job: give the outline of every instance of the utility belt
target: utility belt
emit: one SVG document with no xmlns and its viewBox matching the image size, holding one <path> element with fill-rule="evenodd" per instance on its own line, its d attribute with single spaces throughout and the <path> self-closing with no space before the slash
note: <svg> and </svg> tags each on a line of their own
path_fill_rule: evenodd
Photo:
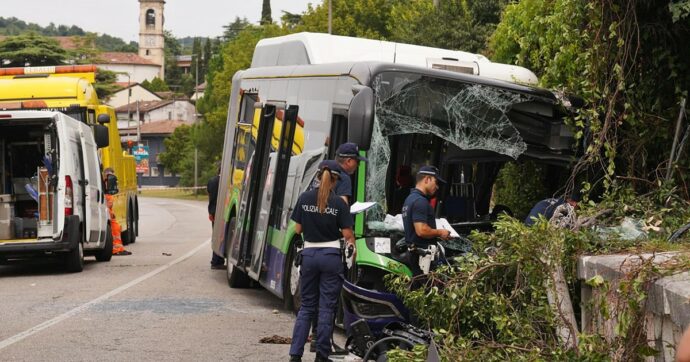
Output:
<svg viewBox="0 0 690 362">
<path fill-rule="evenodd" d="M 409 252 L 414 255 L 419 255 L 418 262 L 420 269 L 424 275 L 428 274 L 431 269 L 432 263 L 437 262 L 445 255 L 445 251 L 443 247 L 435 242 L 426 246 L 417 246 L 413 244 L 408 247 Z"/>
<path fill-rule="evenodd" d="M 353 248 L 346 248 L 346 244 L 343 238 L 338 240 L 322 242 L 312 242 L 304 241 L 302 248 L 298 248 L 294 261 L 294 265 L 297 267 L 301 265 L 302 261 L 302 250 L 310 248 L 335 248 L 340 250 L 343 260 L 343 264 L 345 264 L 348 269 L 351 268 L 353 262 L 354 250 Z"/>
<path fill-rule="evenodd" d="M 333 240 L 335 241 L 316 242 L 312 242 L 304 241 L 304 248 L 334 248 L 341 249 L 341 241 L 339 240 Z"/>
</svg>

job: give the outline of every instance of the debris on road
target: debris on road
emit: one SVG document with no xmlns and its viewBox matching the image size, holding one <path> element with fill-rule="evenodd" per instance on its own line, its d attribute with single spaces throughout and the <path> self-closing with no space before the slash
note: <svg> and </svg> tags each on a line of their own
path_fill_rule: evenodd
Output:
<svg viewBox="0 0 690 362">
<path fill-rule="evenodd" d="M 276 335 L 274 335 L 270 337 L 265 337 L 261 338 L 259 342 L 261 343 L 270 344 L 291 344 L 291 338 L 289 337 L 284 337 Z"/>
<path fill-rule="evenodd" d="M 172 256 L 172 254 L 170 253 L 163 252 L 162 255 L 167 256 Z"/>
</svg>

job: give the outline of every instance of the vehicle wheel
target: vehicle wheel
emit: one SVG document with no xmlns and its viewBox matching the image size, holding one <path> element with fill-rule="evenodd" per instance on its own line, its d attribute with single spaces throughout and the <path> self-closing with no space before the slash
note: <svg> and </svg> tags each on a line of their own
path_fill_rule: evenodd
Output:
<svg viewBox="0 0 690 362">
<path fill-rule="evenodd" d="M 289 248 L 288 254 L 286 258 L 285 273 L 287 277 L 285 281 L 285 285 L 283 289 L 283 293 L 284 307 L 296 313 L 298 312 L 301 305 L 301 301 L 299 281 L 299 274 L 300 268 L 294 265 L 294 259 L 296 254 L 296 250 L 293 242 Z"/>
<path fill-rule="evenodd" d="M 228 285 L 232 288 L 248 288 L 250 285 L 250 280 L 247 274 L 243 272 L 237 268 L 230 262 L 227 267 L 227 275 Z"/>
<path fill-rule="evenodd" d="M 126 222 L 127 226 L 127 230 L 122 234 L 123 245 L 132 244 L 136 242 L 136 235 L 134 227 L 134 218 L 132 214 L 132 208 L 130 207 L 127 213 L 127 218 Z"/>
<path fill-rule="evenodd" d="M 96 260 L 100 262 L 109 262 L 112 258 L 113 242 L 113 238 L 111 228 L 108 224 L 106 231 L 106 240 L 104 248 L 100 251 L 95 254 Z"/>
<path fill-rule="evenodd" d="M 80 272 L 83 270 L 84 260 L 84 255 L 83 242 L 78 242 L 77 247 L 67 253 L 65 257 L 65 269 L 69 272 L 75 273 L 76 272 Z"/>
<path fill-rule="evenodd" d="M 234 266 L 228 257 L 230 249 L 230 243 L 232 239 L 235 228 L 236 219 L 233 216 L 228 223 L 228 230 L 226 231 L 225 244 L 225 253 L 227 264 L 227 276 L 228 284 L 230 288 L 249 288 L 251 281 L 247 274 L 243 272 Z"/>
</svg>

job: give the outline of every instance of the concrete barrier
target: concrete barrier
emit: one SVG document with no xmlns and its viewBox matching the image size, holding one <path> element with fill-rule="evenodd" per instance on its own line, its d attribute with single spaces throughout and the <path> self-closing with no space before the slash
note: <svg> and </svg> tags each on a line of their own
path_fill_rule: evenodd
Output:
<svg viewBox="0 0 690 362">
<path fill-rule="evenodd" d="M 656 357 L 649 357 L 647 361 L 666 361 L 670 362 L 675 360 L 675 346 L 679 341 L 685 328 L 690 324 L 690 270 L 685 272 L 659 279 L 651 286 L 647 297 L 645 314 L 647 329 L 646 333 L 649 346 L 660 352 Z M 616 329 L 617 319 L 615 313 L 608 318 L 604 318 L 599 311 L 590 307 L 592 302 L 602 296 L 600 288 L 593 288 L 583 282 L 598 275 L 610 284 L 611 291 L 616 289 L 621 278 L 636 266 L 652 258 L 655 264 L 664 263 L 679 254 L 674 252 L 667 253 L 647 254 L 636 255 L 632 254 L 585 256 L 579 258 L 577 270 L 579 279 L 583 281 L 581 289 L 581 305 L 582 309 L 581 322 L 582 331 L 588 333 L 600 333 L 608 340 L 612 340 L 616 335 Z M 616 293 L 610 293 L 607 297 L 607 304 L 614 305 L 618 302 Z"/>
</svg>

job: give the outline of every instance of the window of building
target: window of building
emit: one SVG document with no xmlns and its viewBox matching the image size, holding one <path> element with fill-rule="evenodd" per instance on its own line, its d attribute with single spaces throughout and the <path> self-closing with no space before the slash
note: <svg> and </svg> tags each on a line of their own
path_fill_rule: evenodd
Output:
<svg viewBox="0 0 690 362">
<path fill-rule="evenodd" d="M 159 171 L 158 165 L 152 165 L 150 168 L 151 172 L 151 176 L 154 177 L 159 177 L 160 174 Z"/>
<path fill-rule="evenodd" d="M 145 52 L 145 53 L 147 56 L 150 55 L 150 50 L 147 49 Z"/>
<path fill-rule="evenodd" d="M 148 9 L 146 13 L 146 27 L 149 28 L 155 28 L 155 11 L 152 9 Z"/>
</svg>

